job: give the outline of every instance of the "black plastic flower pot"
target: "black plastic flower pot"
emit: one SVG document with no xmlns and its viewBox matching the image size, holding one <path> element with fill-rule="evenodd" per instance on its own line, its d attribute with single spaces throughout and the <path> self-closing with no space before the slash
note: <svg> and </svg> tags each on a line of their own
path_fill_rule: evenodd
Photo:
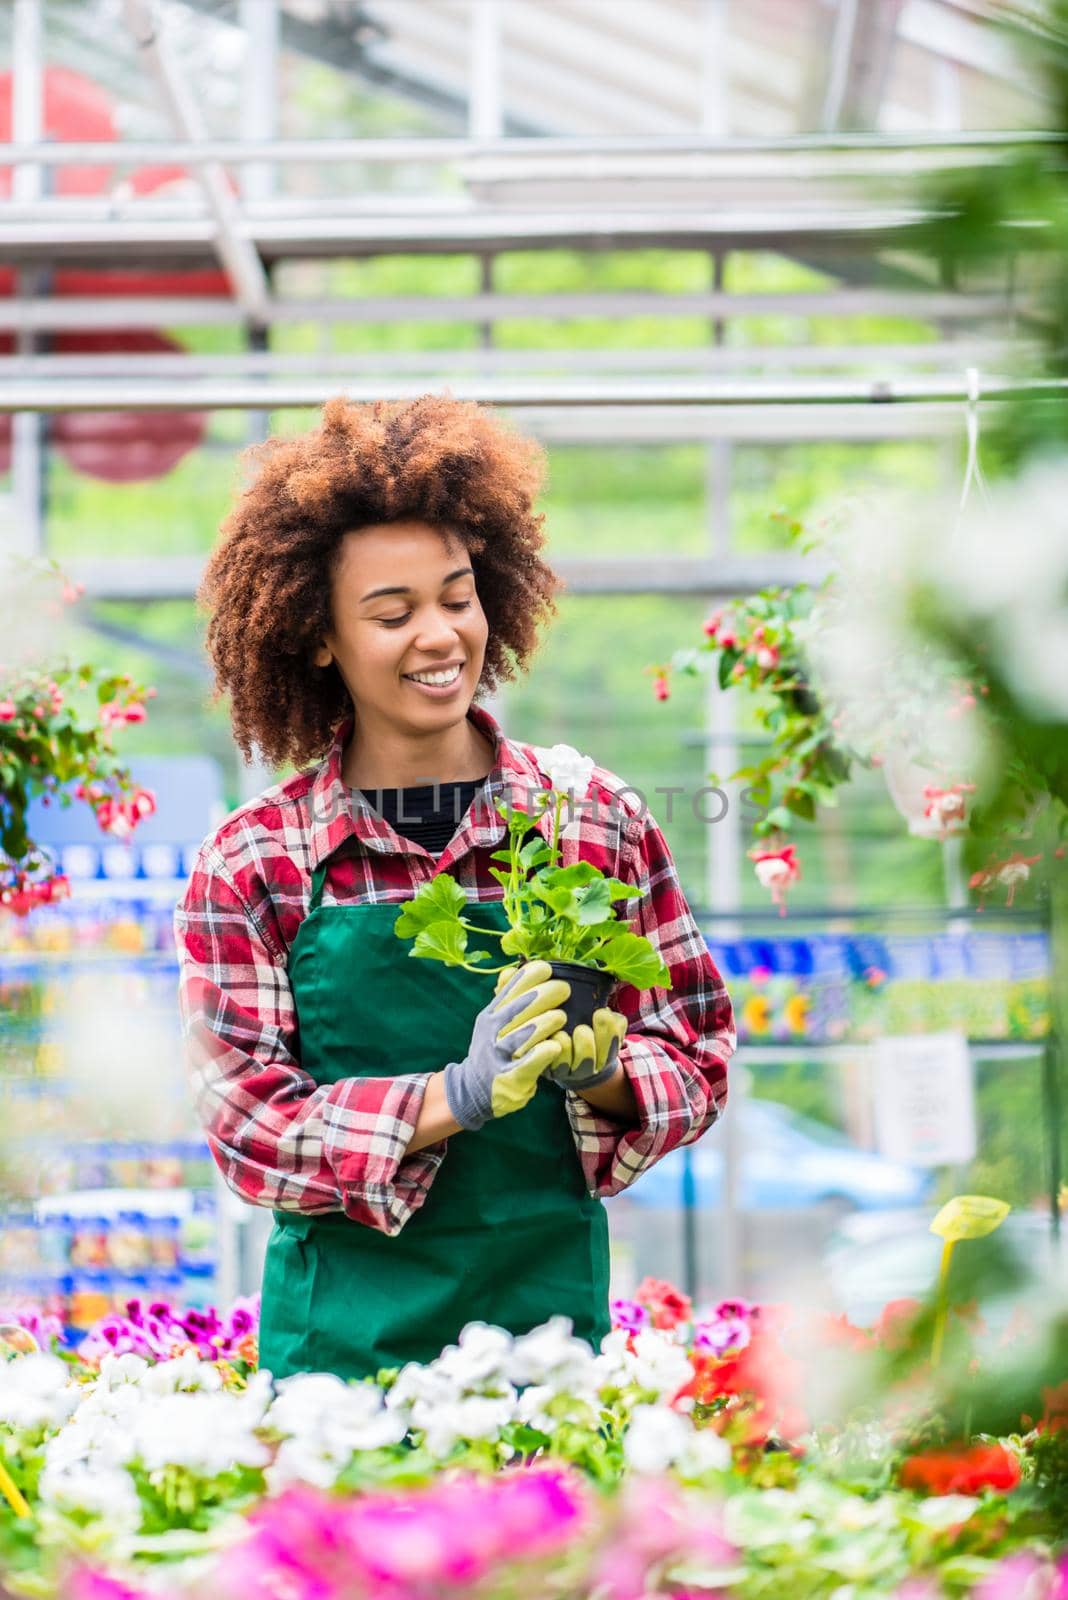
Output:
<svg viewBox="0 0 1068 1600">
<path fill-rule="evenodd" d="M 616 982 L 611 974 L 579 963 L 552 960 L 549 964 L 555 977 L 562 978 L 569 984 L 571 992 L 563 1007 L 567 1017 L 566 1029 L 569 1033 L 580 1023 L 591 1024 L 594 1011 L 606 1005 Z"/>
</svg>

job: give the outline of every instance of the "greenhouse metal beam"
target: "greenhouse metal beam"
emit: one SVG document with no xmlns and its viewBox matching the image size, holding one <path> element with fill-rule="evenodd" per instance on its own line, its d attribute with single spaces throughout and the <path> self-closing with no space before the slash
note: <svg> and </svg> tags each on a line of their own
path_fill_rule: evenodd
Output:
<svg viewBox="0 0 1068 1600">
<path fill-rule="evenodd" d="M 961 403 L 968 395 L 967 379 L 963 370 L 946 374 L 919 374 L 873 379 L 851 376 L 736 382 L 683 375 L 645 380 L 588 381 L 544 378 L 459 379 L 451 386 L 455 397 L 514 409 L 689 408 L 742 408 Z M 0 411 L 86 412 L 118 409 L 160 411 L 318 407 L 337 390 L 337 383 L 311 379 L 244 380 L 207 378 L 176 385 L 172 380 L 131 378 L 114 380 L 70 379 L 61 386 L 40 380 L 12 380 L 0 394 Z M 982 379 L 981 399 L 1065 398 L 1068 380 L 991 375 Z M 426 391 L 424 382 L 359 378 L 346 386 L 353 401 L 415 398 Z"/>
<path fill-rule="evenodd" d="M 714 557 L 555 558 L 552 564 L 570 592 L 585 595 L 639 594 L 651 592 L 730 598 L 774 584 L 790 585 L 803 581 L 819 581 L 826 569 L 819 563 L 789 550 L 765 555 Z M 149 601 L 188 599 L 197 591 L 204 566 L 203 556 L 114 559 L 70 559 L 63 564 L 71 579 L 84 584 L 87 601 Z"/>
<path fill-rule="evenodd" d="M 215 226 L 217 249 L 221 265 L 229 277 L 244 314 L 255 323 L 265 321 L 271 296 L 264 266 L 251 242 L 240 227 L 238 206 L 230 190 L 228 177 L 219 162 L 201 161 L 193 167 Z M 140 55 L 150 72 L 179 140 L 198 143 L 207 131 L 199 107 L 163 37 L 162 24 L 151 0 L 123 0 L 125 20 Z"/>
<path fill-rule="evenodd" d="M 576 319 L 581 318 L 670 317 L 897 317 L 949 322 L 1004 319 L 1009 308 L 1006 294 L 959 294 L 921 289 L 904 291 L 869 288 L 848 288 L 819 291 L 777 293 L 739 293 L 715 290 L 670 294 L 647 291 L 528 294 L 485 293 L 462 296 L 373 296 L 306 300 L 275 297 L 268 307 L 268 319 L 275 323 L 322 322 L 378 325 L 390 321 L 483 322 L 514 318 Z M 30 300 L 0 299 L 0 329 L 45 330 L 238 324 L 245 320 L 242 309 L 228 296 L 120 297 L 48 296 Z"/>
</svg>

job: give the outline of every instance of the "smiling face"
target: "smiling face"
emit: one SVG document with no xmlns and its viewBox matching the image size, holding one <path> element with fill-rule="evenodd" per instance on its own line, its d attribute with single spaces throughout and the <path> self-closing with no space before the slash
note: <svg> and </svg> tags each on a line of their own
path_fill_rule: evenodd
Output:
<svg viewBox="0 0 1068 1600">
<path fill-rule="evenodd" d="M 312 658 L 319 667 L 335 661 L 352 699 L 362 741 L 431 736 L 464 722 L 482 672 L 488 634 L 488 623 L 478 598 L 469 553 L 461 540 L 422 521 L 403 521 L 356 529 L 345 535 L 332 586 L 332 629 Z M 419 682 L 429 674 L 439 682 Z"/>
</svg>

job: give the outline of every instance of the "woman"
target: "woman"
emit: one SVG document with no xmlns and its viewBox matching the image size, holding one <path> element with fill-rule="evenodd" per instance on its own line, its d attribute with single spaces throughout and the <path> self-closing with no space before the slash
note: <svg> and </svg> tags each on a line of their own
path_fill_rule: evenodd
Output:
<svg viewBox="0 0 1068 1600">
<path fill-rule="evenodd" d="M 560 1312 L 592 1343 L 608 1331 L 608 1243 L 601 1197 L 619 1192 L 673 1147 L 698 1137 L 722 1111 L 734 1034 L 730 1002 L 684 899 L 664 837 L 616 775 L 595 767 L 588 810 L 566 831 L 565 860 L 583 859 L 640 887 L 631 924 L 657 944 L 673 976 L 671 991 L 619 988 L 590 1028 L 564 1032 L 566 987 L 540 962 L 494 979 L 410 957 L 392 931 L 399 903 L 442 870 L 458 880 L 487 930 L 506 927 L 491 864 L 506 835 L 497 800 L 527 809 L 545 779 L 533 749 L 510 740 L 475 698 L 524 667 L 554 606 L 555 576 L 541 557 L 540 451 L 479 406 L 430 395 L 410 403 L 366 406 L 330 401 L 316 430 L 254 449 L 255 476 L 239 498 L 208 565 L 200 596 L 212 613 L 206 640 L 242 753 L 299 770 L 234 811 L 202 845 L 176 917 L 182 1007 L 197 1105 L 214 1159 L 238 1196 L 275 1211 L 262 1284 L 261 1363 L 277 1377 L 308 1369 L 357 1376 L 438 1354 L 473 1319 L 524 1332 Z"/>
</svg>

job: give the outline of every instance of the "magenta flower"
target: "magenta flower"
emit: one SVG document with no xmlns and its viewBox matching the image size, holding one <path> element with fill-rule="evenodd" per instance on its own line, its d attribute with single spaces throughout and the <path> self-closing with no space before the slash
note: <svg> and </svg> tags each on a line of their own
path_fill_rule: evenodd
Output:
<svg viewBox="0 0 1068 1600">
<path fill-rule="evenodd" d="M 989 1575 L 977 1584 L 973 1592 L 974 1600 L 1019 1600 L 1034 1593 L 1036 1597 L 1057 1594 L 1056 1588 L 1050 1590 L 1046 1583 L 1040 1583 L 1039 1579 L 1052 1577 L 1047 1563 L 1022 1551 L 1005 1557 Z"/>
<path fill-rule="evenodd" d="M 694 1349 L 708 1352 L 720 1357 L 730 1350 L 742 1350 L 750 1343 L 751 1331 L 748 1322 L 740 1318 L 734 1317 L 699 1322 L 695 1327 L 693 1343 Z"/>
<path fill-rule="evenodd" d="M 649 1324 L 650 1317 L 649 1308 L 634 1300 L 620 1298 L 610 1301 L 610 1313 L 613 1326 L 632 1334 L 638 1332 Z"/>
</svg>

